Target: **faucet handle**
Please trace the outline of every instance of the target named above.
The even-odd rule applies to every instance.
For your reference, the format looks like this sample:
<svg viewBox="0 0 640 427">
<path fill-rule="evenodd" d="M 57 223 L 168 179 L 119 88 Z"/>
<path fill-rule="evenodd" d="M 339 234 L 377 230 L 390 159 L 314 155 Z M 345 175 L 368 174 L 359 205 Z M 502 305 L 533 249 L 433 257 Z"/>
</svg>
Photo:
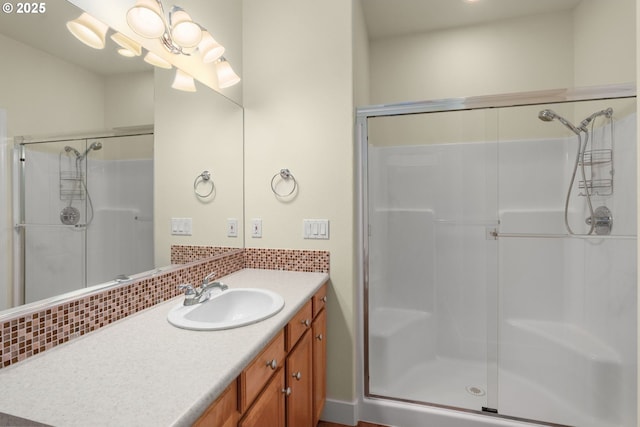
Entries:
<svg viewBox="0 0 640 427">
<path fill-rule="evenodd" d="M 181 290 L 185 290 L 185 295 L 189 296 L 190 295 L 195 295 L 196 293 L 196 291 L 192 284 L 186 283 L 188 284 L 182 284 L 178 286 L 178 289 Z"/>
<path fill-rule="evenodd" d="M 203 280 L 203 284 L 208 284 L 210 279 L 214 279 L 217 274 L 217 272 L 212 272 L 206 276 Z"/>
</svg>

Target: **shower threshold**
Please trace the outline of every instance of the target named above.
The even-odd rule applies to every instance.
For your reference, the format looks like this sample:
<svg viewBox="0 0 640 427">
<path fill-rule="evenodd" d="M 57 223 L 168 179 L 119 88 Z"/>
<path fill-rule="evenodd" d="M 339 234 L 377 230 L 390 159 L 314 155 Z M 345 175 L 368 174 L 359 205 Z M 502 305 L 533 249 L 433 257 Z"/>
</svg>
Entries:
<svg viewBox="0 0 640 427">
<path fill-rule="evenodd" d="M 371 374 L 370 395 L 380 398 L 387 398 L 396 400 L 443 407 L 481 412 L 483 407 L 487 407 L 487 365 L 483 362 L 451 358 L 437 357 L 412 367 L 390 384 L 375 384 L 375 374 Z M 499 406 L 498 414 L 525 421 L 529 420 L 537 425 L 578 425 L 582 427 L 614 427 L 620 425 L 610 420 L 592 417 L 567 402 L 562 397 L 551 393 L 533 382 L 502 369 L 499 374 L 499 388 L 501 392 L 498 397 Z"/>
</svg>

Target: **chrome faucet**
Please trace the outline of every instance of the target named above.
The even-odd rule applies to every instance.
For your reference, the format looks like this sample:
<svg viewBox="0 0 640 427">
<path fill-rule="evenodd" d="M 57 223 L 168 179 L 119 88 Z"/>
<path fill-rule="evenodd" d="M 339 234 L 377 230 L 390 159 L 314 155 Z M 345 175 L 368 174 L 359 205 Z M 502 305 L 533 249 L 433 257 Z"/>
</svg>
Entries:
<svg viewBox="0 0 640 427">
<path fill-rule="evenodd" d="M 183 303 L 185 306 L 189 306 L 205 302 L 211 298 L 211 291 L 216 288 L 220 289 L 222 291 L 229 289 L 227 285 L 221 282 L 209 282 L 217 274 L 214 272 L 206 276 L 203 281 L 202 286 L 198 288 L 194 288 L 192 284 L 185 284 L 179 285 L 178 289 L 185 290 L 185 298 Z"/>
</svg>

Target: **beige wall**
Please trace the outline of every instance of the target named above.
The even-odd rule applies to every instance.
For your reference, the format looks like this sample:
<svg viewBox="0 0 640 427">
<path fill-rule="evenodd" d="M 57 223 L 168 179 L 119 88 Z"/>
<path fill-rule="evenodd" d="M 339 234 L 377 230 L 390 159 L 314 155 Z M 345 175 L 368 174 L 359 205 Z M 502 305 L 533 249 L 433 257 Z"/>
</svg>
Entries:
<svg viewBox="0 0 640 427">
<path fill-rule="evenodd" d="M 263 235 L 261 239 L 246 237 L 246 247 L 287 248 L 329 250 L 331 254 L 331 284 L 328 323 L 328 398 L 352 401 L 355 387 L 355 327 L 354 294 L 357 288 L 354 279 L 354 161 L 353 150 L 352 17 L 351 2 L 342 0 L 311 2 L 295 0 L 244 0 L 244 52 L 245 162 L 246 179 L 245 214 L 247 231 L 251 218 L 263 218 Z M 298 195 L 290 201 L 279 201 L 270 190 L 270 179 L 280 168 L 289 168 L 299 183 Z M 303 218 L 324 218 L 330 220 L 330 240 L 303 240 L 302 235 Z"/>
<path fill-rule="evenodd" d="M 575 42 L 574 59 L 574 86 L 579 87 L 597 85 L 634 82 L 636 77 L 635 71 L 636 59 L 636 39 L 630 36 L 636 33 L 635 11 L 636 0 L 583 0 L 574 11 L 574 38 Z"/>
<path fill-rule="evenodd" d="M 154 82 L 153 69 L 145 72 L 118 74 L 105 78 L 105 129 L 148 125 L 152 126 L 154 122 Z"/>
<path fill-rule="evenodd" d="M 376 104 L 449 98 L 571 87 L 573 80 L 573 19 L 570 12 L 564 12 L 496 22 L 489 24 L 371 41 L 370 63 L 371 69 L 371 103 Z"/>
<path fill-rule="evenodd" d="M 193 93 L 178 91 L 170 88 L 174 71 L 158 69 L 155 74 L 155 97 L 154 194 L 154 229 L 155 265 L 162 266 L 170 264 L 170 244 L 231 246 L 243 247 L 243 235 L 240 230 L 238 237 L 226 237 L 226 218 L 236 218 L 241 226 L 243 210 L 243 108 L 197 82 L 197 92 Z M 196 177 L 206 170 L 210 171 L 216 189 L 210 198 L 200 199 L 195 195 L 193 186 Z M 170 231 L 170 219 L 174 218 L 192 218 L 193 232 L 192 236 L 171 236 Z M 210 191 L 206 184 L 199 184 L 198 189 L 203 195 Z"/>
<path fill-rule="evenodd" d="M 0 79 L 0 108 L 7 109 L 8 123 L 8 136 L 68 134 L 104 128 L 104 82 L 102 77 L 43 52 L 1 35 L 0 36 L 0 50 L 4 58 L 10 58 L 2 63 L 2 79 Z"/>
</svg>

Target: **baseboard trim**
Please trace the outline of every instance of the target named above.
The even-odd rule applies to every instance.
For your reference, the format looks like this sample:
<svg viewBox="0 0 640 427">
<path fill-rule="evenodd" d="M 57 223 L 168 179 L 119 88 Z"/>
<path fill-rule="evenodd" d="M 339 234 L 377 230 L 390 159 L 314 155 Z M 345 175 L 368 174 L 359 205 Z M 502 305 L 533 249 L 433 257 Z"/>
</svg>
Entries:
<svg viewBox="0 0 640 427">
<path fill-rule="evenodd" d="M 356 426 L 359 420 L 358 413 L 358 402 L 356 401 L 350 402 L 330 399 L 326 399 L 323 411 L 321 416 L 321 420 L 334 423 L 342 424 L 350 426 Z"/>
</svg>

